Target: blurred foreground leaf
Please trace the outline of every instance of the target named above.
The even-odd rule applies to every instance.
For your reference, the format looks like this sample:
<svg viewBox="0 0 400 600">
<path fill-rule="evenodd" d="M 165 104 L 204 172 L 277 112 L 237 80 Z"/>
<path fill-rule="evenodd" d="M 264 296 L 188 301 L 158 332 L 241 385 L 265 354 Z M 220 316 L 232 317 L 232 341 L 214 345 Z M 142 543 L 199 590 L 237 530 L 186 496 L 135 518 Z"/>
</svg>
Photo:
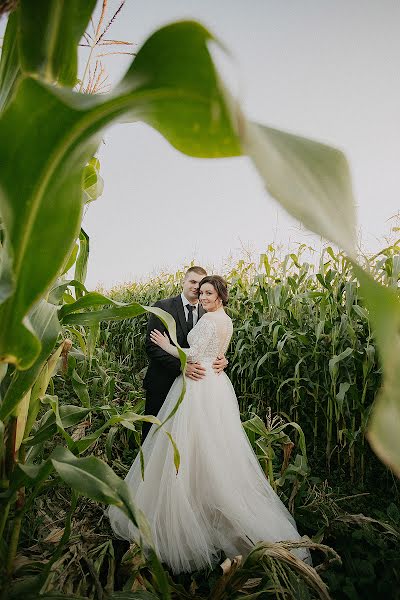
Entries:
<svg viewBox="0 0 400 600">
<path fill-rule="evenodd" d="M 367 435 L 371 445 L 379 457 L 400 477 L 400 301 L 395 290 L 381 285 L 359 267 L 355 267 L 355 271 L 360 282 L 362 292 L 370 312 L 370 316 L 378 344 L 383 370 L 383 383 L 375 401 L 369 423 Z"/>
<path fill-rule="evenodd" d="M 356 227 L 355 205 L 352 192 L 351 178 L 346 158 L 343 153 L 329 146 L 304 138 L 255 123 L 247 122 L 244 127 L 243 142 L 244 149 L 251 158 L 264 181 L 268 192 L 293 216 L 309 229 L 331 241 L 345 250 L 350 257 L 355 257 Z"/>
</svg>

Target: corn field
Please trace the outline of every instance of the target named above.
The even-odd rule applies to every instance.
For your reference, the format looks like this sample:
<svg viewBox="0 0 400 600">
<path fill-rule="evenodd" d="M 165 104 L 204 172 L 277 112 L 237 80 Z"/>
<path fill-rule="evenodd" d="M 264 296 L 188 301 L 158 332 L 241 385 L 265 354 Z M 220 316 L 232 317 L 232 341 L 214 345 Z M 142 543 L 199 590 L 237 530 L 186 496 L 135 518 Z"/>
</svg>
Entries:
<svg viewBox="0 0 400 600">
<path fill-rule="evenodd" d="M 364 482 L 367 457 L 371 455 L 364 435 L 372 402 L 381 381 L 381 370 L 366 310 L 349 262 L 342 253 L 335 253 L 330 246 L 324 249 L 317 265 L 303 260 L 306 247 L 300 247 L 299 252 L 280 257 L 277 249 L 272 244 L 257 262 L 241 260 L 224 273 L 230 287 L 229 313 L 234 321 L 234 334 L 229 351 L 229 373 L 238 396 L 242 415 L 249 418 L 252 413 L 264 417 L 269 409 L 299 423 L 306 432 L 309 454 L 324 457 L 327 469 L 341 467 L 352 481 Z M 144 349 L 145 318 L 104 324 L 101 342 L 114 352 L 119 361 L 137 374 L 147 365 Z M 111 297 L 126 302 L 135 300 L 143 304 L 151 304 L 158 299 L 179 293 L 183 271 L 172 274 L 163 274 L 144 283 L 115 288 L 111 292 Z M 384 285 L 396 287 L 400 264 L 400 247 L 397 242 L 367 260 L 368 270 Z"/>
</svg>

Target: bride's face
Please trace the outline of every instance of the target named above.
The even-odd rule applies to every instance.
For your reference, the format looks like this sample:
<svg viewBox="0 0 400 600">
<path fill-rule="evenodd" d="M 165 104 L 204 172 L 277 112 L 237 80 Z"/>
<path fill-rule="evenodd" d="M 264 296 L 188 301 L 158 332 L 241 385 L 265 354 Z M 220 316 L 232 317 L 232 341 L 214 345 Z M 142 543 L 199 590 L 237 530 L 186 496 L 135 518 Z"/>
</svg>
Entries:
<svg viewBox="0 0 400 600">
<path fill-rule="evenodd" d="M 213 285 L 209 283 L 206 283 L 201 286 L 199 294 L 199 300 L 203 308 L 208 312 L 212 312 L 219 309 L 222 305 L 221 299 L 219 297 Z"/>
</svg>

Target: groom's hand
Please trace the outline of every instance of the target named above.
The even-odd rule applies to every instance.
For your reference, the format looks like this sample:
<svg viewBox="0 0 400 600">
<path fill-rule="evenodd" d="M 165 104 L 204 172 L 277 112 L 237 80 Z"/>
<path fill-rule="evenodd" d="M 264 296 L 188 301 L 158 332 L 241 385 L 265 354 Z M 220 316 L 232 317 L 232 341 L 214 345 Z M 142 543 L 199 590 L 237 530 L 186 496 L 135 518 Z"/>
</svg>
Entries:
<svg viewBox="0 0 400 600">
<path fill-rule="evenodd" d="M 220 374 L 227 367 L 228 363 L 228 361 L 224 355 L 219 355 L 213 363 L 213 369 L 215 373 Z"/>
<path fill-rule="evenodd" d="M 193 380 L 198 380 L 203 379 L 206 373 L 206 368 L 202 367 L 200 363 L 187 363 L 185 373 L 187 377 Z"/>
</svg>

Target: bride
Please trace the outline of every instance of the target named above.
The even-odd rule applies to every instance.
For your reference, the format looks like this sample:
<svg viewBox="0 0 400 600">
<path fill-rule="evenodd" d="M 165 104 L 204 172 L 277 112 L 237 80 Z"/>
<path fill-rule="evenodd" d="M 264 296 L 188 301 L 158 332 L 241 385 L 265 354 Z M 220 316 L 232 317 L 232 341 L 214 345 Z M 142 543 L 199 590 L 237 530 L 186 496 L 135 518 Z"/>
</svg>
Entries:
<svg viewBox="0 0 400 600">
<path fill-rule="evenodd" d="M 293 518 L 271 487 L 260 466 L 241 424 L 236 396 L 230 380 L 224 372 L 217 374 L 212 370 L 212 363 L 219 354 L 225 354 L 233 332 L 232 322 L 224 309 L 228 299 L 226 283 L 220 276 L 205 276 L 199 284 L 199 299 L 206 312 L 187 335 L 190 348 L 184 348 L 188 361 L 201 363 L 206 369 L 206 376 L 199 381 L 187 380 L 186 394 L 176 413 L 168 422 L 171 434 L 179 449 L 181 460 L 178 474 L 174 467 L 172 446 L 161 431 L 154 436 L 155 424 L 143 444 L 145 471 L 143 481 L 139 454 L 125 477 L 136 504 L 145 514 L 151 527 L 155 548 L 160 558 L 176 573 L 195 570 L 214 565 L 218 560 L 221 549 L 227 557 L 248 554 L 254 544 L 260 541 L 273 542 L 287 540 L 295 541 L 301 539 Z M 117 507 L 111 506 L 108 513 L 113 530 L 118 537 L 132 541 L 139 539 L 138 532 L 132 522 Z M 162 422 L 176 404 L 182 388 L 182 376 L 178 376 L 157 416 Z M 166 335 L 154 330 L 151 334 L 151 341 L 178 358 L 178 351 Z M 309 553 L 304 547 L 292 551 L 301 559 L 309 561 Z"/>
</svg>

